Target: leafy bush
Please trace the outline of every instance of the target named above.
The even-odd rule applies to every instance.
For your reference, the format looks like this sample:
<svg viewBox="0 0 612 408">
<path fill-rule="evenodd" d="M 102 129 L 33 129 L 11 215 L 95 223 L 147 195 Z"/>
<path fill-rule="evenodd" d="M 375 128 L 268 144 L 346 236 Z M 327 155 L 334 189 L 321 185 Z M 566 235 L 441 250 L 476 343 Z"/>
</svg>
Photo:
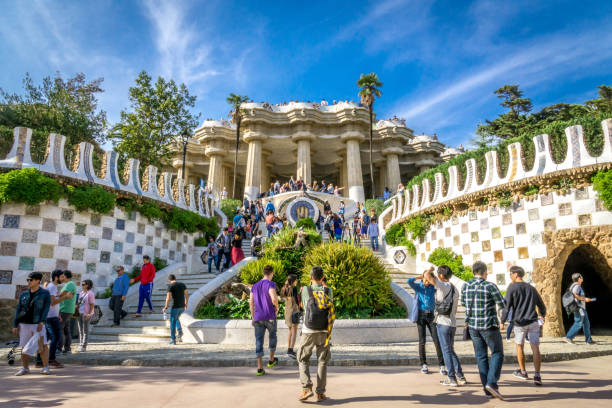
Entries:
<svg viewBox="0 0 612 408">
<path fill-rule="evenodd" d="M 367 211 L 368 214 L 370 214 L 370 209 L 374 208 L 376 216 L 379 216 L 385 209 L 391 205 L 391 203 L 385 205 L 383 200 L 377 199 L 367 199 L 365 202 L 365 207 Z"/>
<path fill-rule="evenodd" d="M 54 179 L 44 176 L 41 172 L 33 168 L 27 168 L 20 170 L 13 170 L 6 173 L 0 174 L 0 204 L 7 202 L 22 202 L 31 205 L 36 205 L 47 200 L 58 201 L 63 194 L 63 187 Z"/>
<path fill-rule="evenodd" d="M 242 206 L 242 202 L 240 200 L 232 199 L 225 199 L 220 201 L 220 207 L 221 211 L 225 214 L 228 219 L 230 223 L 235 214 L 236 208 Z"/>
<path fill-rule="evenodd" d="M 138 211 L 150 221 L 152 221 L 156 219 L 160 220 L 164 220 L 166 214 L 156 203 L 152 202 L 144 202 L 138 207 Z"/>
<path fill-rule="evenodd" d="M 306 235 L 306 247 L 302 246 L 298 249 L 294 247 L 296 240 L 296 233 L 297 229 L 293 228 L 286 228 L 273 235 L 270 239 L 265 242 L 264 249 L 264 258 L 281 261 L 287 274 L 295 274 L 299 277 L 302 271 L 304 263 L 304 258 L 309 248 L 322 243 L 321 235 L 312 230 L 308 229 L 303 231 Z"/>
<path fill-rule="evenodd" d="M 534 195 L 539 193 L 539 186 L 533 185 L 531 185 L 524 190 L 524 195 L 529 196 Z"/>
<path fill-rule="evenodd" d="M 506 208 L 511 206 L 513 201 L 512 198 L 512 193 L 509 191 L 502 191 L 498 193 L 497 194 L 498 201 L 499 205 L 503 208 Z"/>
<path fill-rule="evenodd" d="M 265 266 L 272 266 L 274 273 L 273 280 L 276 284 L 277 288 L 280 289 L 285 282 L 287 277 L 287 273 L 282 261 L 276 259 L 262 258 L 248 263 L 240 270 L 240 275 L 242 282 L 252 285 L 264 278 L 263 270 Z"/>
<path fill-rule="evenodd" d="M 201 237 L 194 240 L 194 246 L 204 247 L 208 245 L 208 239 L 207 241 L 206 237 Z"/>
<path fill-rule="evenodd" d="M 105 190 L 100 186 L 96 185 L 94 186 L 80 186 L 76 187 L 72 186 L 68 186 L 68 202 L 72 205 L 79 211 L 91 210 L 98 213 L 103 214 L 108 213 L 114 209 L 115 203 L 116 195 Z"/>
<path fill-rule="evenodd" d="M 168 265 L 167 261 L 163 259 L 155 257 L 152 263 L 153 263 L 154 266 L 156 271 L 158 271 L 167 267 Z"/>
<path fill-rule="evenodd" d="M 404 228 L 404 224 L 399 224 L 394 224 L 386 233 L 385 240 L 389 245 L 394 246 L 400 245 L 400 241 L 406 237 L 406 232 Z"/>
<path fill-rule="evenodd" d="M 413 242 L 407 239 L 406 239 L 400 244 L 405 246 L 409 254 L 414 257 L 415 255 L 416 257 L 416 248 Z"/>
<path fill-rule="evenodd" d="M 193 316 L 198 319 L 251 319 L 250 308 L 248 299 L 239 299 L 228 293 L 229 302 L 224 305 L 220 305 L 216 306 L 213 299 L 200 307 Z M 279 312 L 277 318 L 282 320 L 284 317 L 284 303 L 279 303 Z"/>
<path fill-rule="evenodd" d="M 411 217 L 404 225 L 405 230 L 412 234 L 412 239 L 422 238 L 425 236 L 431 224 L 432 219 L 432 215 L 418 215 L 420 216 Z"/>
<path fill-rule="evenodd" d="M 607 170 L 603 171 L 598 171 L 592 179 L 593 187 L 595 191 L 597 191 L 599 199 L 603 201 L 604 205 L 608 210 L 612 210 L 612 170 Z"/>
<path fill-rule="evenodd" d="M 368 249 L 359 247 L 344 243 L 332 243 L 313 248 L 306 256 L 301 281 L 302 285 L 308 285 L 310 281 L 310 271 L 313 266 L 317 265 L 322 267 L 326 277 L 326 282 L 333 291 L 336 312 L 340 317 L 344 314 L 355 314 L 358 310 L 369 309 L 371 315 L 378 315 L 396 306 L 393 297 L 390 284 L 391 280 L 380 260 Z"/>
<path fill-rule="evenodd" d="M 473 274 L 471 268 L 463 264 L 462 256 L 456 254 L 449 249 L 443 248 L 437 248 L 429 255 L 428 261 L 434 265 L 439 266 L 444 265 L 449 266 L 455 276 L 465 281 L 469 281 L 473 278 Z"/>
<path fill-rule="evenodd" d="M 298 228 L 302 227 L 305 229 L 309 229 L 316 230 L 316 226 L 315 223 L 312 218 L 308 217 L 300 219 L 299 219 L 296 224 L 296 228 Z"/>
</svg>

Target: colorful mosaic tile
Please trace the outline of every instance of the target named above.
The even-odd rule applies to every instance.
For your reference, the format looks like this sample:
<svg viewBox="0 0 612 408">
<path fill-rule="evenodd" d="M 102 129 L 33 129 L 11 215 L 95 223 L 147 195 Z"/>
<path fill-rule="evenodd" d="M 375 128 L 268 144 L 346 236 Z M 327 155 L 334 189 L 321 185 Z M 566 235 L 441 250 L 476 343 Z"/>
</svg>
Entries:
<svg viewBox="0 0 612 408">
<path fill-rule="evenodd" d="M 96 272 L 96 263 L 86 263 L 86 273 L 89 274 L 95 274 Z"/>
<path fill-rule="evenodd" d="M 128 265 L 132 265 L 133 263 L 133 256 L 131 255 L 125 255 L 124 260 L 124 264 Z"/>
<path fill-rule="evenodd" d="M 66 221 L 72 221 L 74 217 L 74 210 L 68 209 L 63 209 L 65 208 L 61 209 L 61 220 Z"/>
<path fill-rule="evenodd" d="M 581 200 L 588 199 L 589 197 L 589 192 L 587 187 L 582 187 L 575 190 L 575 199 L 577 200 Z"/>
<path fill-rule="evenodd" d="M 511 237 L 504 237 L 504 248 L 508 249 L 509 248 L 513 248 L 514 246 L 514 237 L 510 236 Z"/>
<path fill-rule="evenodd" d="M 160 228 L 156 228 L 155 231 L 155 237 L 161 237 L 162 229 Z"/>
<path fill-rule="evenodd" d="M 468 226 L 468 224 L 467 223 L 463 223 L 462 225 L 461 223 L 461 232 L 463 233 L 467 233 L 469 231 Z"/>
<path fill-rule="evenodd" d="M 476 262 L 482 261 L 481 260 L 481 255 L 479 252 L 478 254 L 473 254 L 472 256 L 474 264 Z"/>
<path fill-rule="evenodd" d="M 186 254 L 182 254 L 182 258 L 181 262 L 186 262 L 187 256 Z"/>
<path fill-rule="evenodd" d="M 10 284 L 12 283 L 12 279 L 13 271 L 9 270 L 0 270 L 0 284 Z"/>
<path fill-rule="evenodd" d="M 71 240 L 72 236 L 73 235 L 69 234 L 60 233 L 59 235 L 58 242 L 58 246 L 62 246 L 67 247 L 71 246 Z"/>
<path fill-rule="evenodd" d="M 19 261 L 19 265 L 18 269 L 21 270 L 26 270 L 33 271 L 34 267 L 35 257 L 28 257 L 22 256 Z"/>
<path fill-rule="evenodd" d="M 98 239 L 94 238 L 90 238 L 88 242 L 88 249 L 96 250 L 98 249 L 99 241 Z"/>
<path fill-rule="evenodd" d="M 489 240 L 486 240 L 482 241 L 482 250 L 483 252 L 487 252 L 491 250 L 491 244 Z"/>
<path fill-rule="evenodd" d="M 469 220 L 472 221 L 477 219 L 477 215 L 476 211 L 469 211 Z"/>
<path fill-rule="evenodd" d="M 30 205 L 26 205 L 25 210 L 25 215 L 30 216 L 39 216 L 40 214 L 40 206 L 38 205 L 33 205 L 35 206 Z"/>
<path fill-rule="evenodd" d="M 541 204 L 542 206 L 551 205 L 554 203 L 553 193 L 549 193 L 547 194 L 541 194 L 540 196 L 541 200 Z"/>
<path fill-rule="evenodd" d="M 168 245 L 169 241 L 167 239 L 163 239 L 162 244 L 162 248 L 164 249 L 168 249 Z"/>
<path fill-rule="evenodd" d="M 506 278 L 505 274 L 497 274 L 496 277 L 496 281 L 497 285 L 502 286 L 504 286 L 506 283 Z"/>
<path fill-rule="evenodd" d="M 182 245 L 181 243 L 177 243 L 176 249 L 179 253 L 182 249 Z M 439 246 L 443 246 L 444 245 L 440 242 L 444 242 L 443 241 L 441 238 L 439 241 Z"/>
<path fill-rule="evenodd" d="M 3 224 L 3 228 L 10 229 L 15 228 L 19 228 L 20 220 L 20 216 L 18 215 L 4 215 Z"/>
<path fill-rule="evenodd" d="M 427 242 L 426 243 L 426 251 L 431 251 L 431 245 L 429 241 Z"/>
<path fill-rule="evenodd" d="M 100 226 L 101 224 L 101 215 L 97 214 L 91 214 L 91 219 L 90 224 L 96 226 Z"/>
<path fill-rule="evenodd" d="M 524 202 L 522 199 L 517 202 L 513 202 L 512 204 L 512 208 L 514 212 L 524 210 Z"/>
<path fill-rule="evenodd" d="M 539 210 L 538 208 L 528 209 L 528 217 L 529 221 L 534 221 L 539 219 Z"/>
<path fill-rule="evenodd" d="M 132 232 L 128 232 L 126 235 L 126 242 L 129 243 L 134 243 L 135 238 L 135 234 Z"/>
<path fill-rule="evenodd" d="M 507 213 L 502 215 L 502 224 L 504 225 L 508 225 L 512 224 L 512 215 L 511 213 Z"/>
<path fill-rule="evenodd" d="M 74 235 L 85 236 L 86 234 L 86 224 L 76 223 L 75 226 L 75 230 Z"/>
<path fill-rule="evenodd" d="M 462 250 L 463 250 L 463 254 L 466 255 L 470 254 L 470 245 L 468 244 L 464 244 Z"/>
<path fill-rule="evenodd" d="M 451 229 L 450 227 L 446 227 L 445 230 L 445 235 L 446 237 L 450 237 L 451 235 Z"/>
<path fill-rule="evenodd" d="M 438 242 L 438 246 L 439 248 L 443 248 L 444 246 L 444 241 L 443 239 L 439 239 Z M 180 252 L 181 250 L 181 248 L 177 246 L 177 251 Z M 177 245 L 181 245 L 180 243 Z"/>
<path fill-rule="evenodd" d="M 478 242 L 479 240 L 479 236 L 478 232 L 472 232 L 471 235 L 471 242 Z"/>
<path fill-rule="evenodd" d="M 436 234 L 437 236 L 436 231 L 431 231 L 431 238 L 429 239 L 434 240 L 436 240 L 437 239 Z"/>
<path fill-rule="evenodd" d="M 490 274 L 493 270 L 493 263 L 487 263 L 487 272 L 488 270 Z"/>
<path fill-rule="evenodd" d="M 141 246 L 137 246 L 136 249 L 136 254 L 142 254 L 143 252 L 143 247 Z"/>
<path fill-rule="evenodd" d="M 541 244 L 542 242 L 542 238 L 541 233 L 533 233 L 535 234 L 530 234 L 530 244 L 535 245 Z"/>
<path fill-rule="evenodd" d="M 28 285 L 16 285 L 15 290 L 15 299 L 19 299 L 20 295 L 24 292 L 30 289 Z"/>
<path fill-rule="evenodd" d="M 175 251 L 171 250 L 169 252 L 169 257 L 171 260 L 175 260 Z"/>
<path fill-rule="evenodd" d="M 562 203 L 558 205 L 559 215 L 562 216 L 567 216 L 572 214 L 572 208 L 571 203 Z"/>
<path fill-rule="evenodd" d="M 43 218 L 42 223 L 42 230 L 46 232 L 55 232 L 56 230 L 56 221 L 52 219 L 47 218 Z"/>
<path fill-rule="evenodd" d="M 64 259 L 57 259 L 55 269 L 60 269 L 64 270 L 68 269 L 68 260 Z M 75 279 L 74 276 L 75 276 L 73 273 L 73 280 Z"/>
<path fill-rule="evenodd" d="M 578 215 L 578 225 L 581 226 L 587 226 L 592 224 L 592 219 L 591 214 L 582 214 Z"/>
<path fill-rule="evenodd" d="M 452 224 L 454 225 L 458 225 L 459 223 L 459 218 L 456 216 L 452 216 L 451 219 Z"/>
<path fill-rule="evenodd" d="M 53 258 L 54 252 L 54 247 L 53 245 L 49 245 L 43 244 L 44 245 L 40 245 L 40 250 L 39 257 L 42 258 Z"/>
<path fill-rule="evenodd" d="M 107 227 L 103 227 L 102 232 L 102 239 L 104 239 L 111 240 L 113 231 L 112 229 Z"/>
<path fill-rule="evenodd" d="M 154 251 L 154 257 L 160 257 L 160 248 L 155 248 Z"/>
<path fill-rule="evenodd" d="M 422 254 L 421 252 L 421 261 L 425 261 L 426 260 L 424 251 Z"/>
<path fill-rule="evenodd" d="M 499 207 L 495 206 L 489 208 L 489 212 L 490 216 L 495 216 L 499 215 Z"/>
<path fill-rule="evenodd" d="M 123 244 L 124 243 L 115 241 L 114 244 L 114 252 L 123 252 Z"/>
<path fill-rule="evenodd" d="M 606 209 L 602 200 L 598 199 L 595 199 L 596 211 L 606 211 Z"/>
<path fill-rule="evenodd" d="M 106 251 L 102 251 L 100 254 L 100 263 L 109 263 L 110 261 L 110 252 Z"/>
<path fill-rule="evenodd" d="M 139 223 L 137 225 L 137 232 L 140 234 L 144 234 L 145 232 L 145 224 Z"/>
<path fill-rule="evenodd" d="M 84 256 L 84 249 L 80 248 L 73 248 L 72 256 L 72 260 L 75 260 L 82 261 Z"/>
<path fill-rule="evenodd" d="M 148 246 L 152 246 L 153 244 L 153 237 L 151 236 L 146 236 L 146 243 L 144 243 Z"/>
<path fill-rule="evenodd" d="M 176 231 L 172 230 L 170 234 L 171 235 L 170 239 L 171 237 L 171 240 L 176 240 Z"/>
<path fill-rule="evenodd" d="M 516 225 L 516 234 L 525 234 L 526 232 L 526 224 L 524 223 L 519 223 L 517 224 Z"/>
<path fill-rule="evenodd" d="M 460 237 L 458 235 L 454 235 L 456 236 L 453 236 L 453 245 L 456 246 L 460 245 Z"/>
<path fill-rule="evenodd" d="M 132 221 L 135 221 L 137 218 L 137 212 L 135 211 L 131 211 L 128 215 L 128 219 Z"/>
<path fill-rule="evenodd" d="M 495 227 L 491 229 L 492 237 L 494 239 L 502 238 L 501 237 L 501 231 L 500 227 Z"/>
<path fill-rule="evenodd" d="M 125 230 L 125 220 L 121 219 L 117 219 L 116 222 L 116 229 L 119 230 Z"/>
<path fill-rule="evenodd" d="M 485 218 L 480 220 L 480 228 L 481 230 L 485 230 L 489 228 L 489 222 L 488 218 Z"/>
<path fill-rule="evenodd" d="M 24 229 L 22 234 L 22 238 L 21 242 L 26 243 L 37 243 L 38 234 L 38 230 Z"/>
<path fill-rule="evenodd" d="M 183 237 L 183 243 L 187 243 L 188 242 L 188 238 L 187 234 L 184 234 Z"/>
<path fill-rule="evenodd" d="M 549 219 L 545 219 L 544 222 L 544 230 L 547 231 L 555 231 L 556 229 L 556 220 L 553 218 Z"/>
<path fill-rule="evenodd" d="M 16 256 L 17 243 L 15 242 L 10 242 L 4 241 L 0 243 L 0 256 Z"/>
<path fill-rule="evenodd" d="M 493 252 L 494 257 L 494 261 L 497 262 L 503 261 L 503 251 L 501 250 L 497 250 Z M 492 267 L 491 269 L 488 270 L 492 270 Z"/>
<path fill-rule="evenodd" d="M 527 259 L 529 258 L 529 254 L 528 247 L 519 247 L 518 250 L 518 255 L 519 259 Z"/>
</svg>

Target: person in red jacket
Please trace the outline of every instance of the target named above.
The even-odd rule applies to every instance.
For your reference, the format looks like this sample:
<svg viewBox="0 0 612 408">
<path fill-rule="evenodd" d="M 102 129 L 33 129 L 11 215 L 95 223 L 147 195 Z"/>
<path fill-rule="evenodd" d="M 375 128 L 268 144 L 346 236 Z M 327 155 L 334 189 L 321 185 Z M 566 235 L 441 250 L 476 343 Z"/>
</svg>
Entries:
<svg viewBox="0 0 612 408">
<path fill-rule="evenodd" d="M 131 284 L 140 280 L 138 309 L 134 317 L 138 317 L 142 316 L 141 312 L 145 299 L 150 310 L 149 313 L 153 313 L 153 308 L 151 300 L 151 296 L 153 288 L 153 283 L 155 276 L 155 267 L 150 261 L 150 257 L 147 255 L 143 255 L 143 265 L 141 269 L 141 273 L 135 278 L 131 280 Z"/>
</svg>

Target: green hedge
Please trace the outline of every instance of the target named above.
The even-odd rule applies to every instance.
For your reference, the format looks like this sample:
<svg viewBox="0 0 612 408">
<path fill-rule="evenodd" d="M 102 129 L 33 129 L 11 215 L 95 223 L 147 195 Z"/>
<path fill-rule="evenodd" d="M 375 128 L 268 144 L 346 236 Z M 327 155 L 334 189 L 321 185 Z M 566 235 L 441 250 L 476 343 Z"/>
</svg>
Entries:
<svg viewBox="0 0 612 408">
<path fill-rule="evenodd" d="M 368 214 L 370 214 L 370 209 L 374 209 L 376 215 L 379 216 L 385 209 L 391 205 L 391 202 L 386 205 L 385 205 L 383 200 L 377 199 L 367 199 L 365 202 L 365 207 L 367 211 Z"/>
<path fill-rule="evenodd" d="M 242 201 L 235 199 L 225 199 L 220 201 L 220 207 L 221 211 L 225 214 L 228 220 L 228 223 L 231 223 L 234 216 L 237 208 L 242 206 Z"/>
<path fill-rule="evenodd" d="M 248 263 L 240 270 L 240 275 L 242 282 L 251 285 L 263 279 L 264 274 L 263 273 L 265 266 L 272 266 L 274 273 L 273 280 L 276 284 L 278 291 L 283 286 L 288 275 L 282 261 L 274 259 L 262 258 Z"/>
<path fill-rule="evenodd" d="M 315 223 L 312 218 L 308 217 L 306 217 L 298 220 L 295 227 L 298 228 L 302 227 L 305 229 L 309 229 L 316 230 L 316 226 Z"/>
<path fill-rule="evenodd" d="M 597 191 L 599 199 L 603 201 L 604 205 L 608 210 L 612 211 L 612 170 L 606 170 L 604 171 L 600 171 L 595 174 L 592 179 L 593 185 L 594 190 Z"/>
<path fill-rule="evenodd" d="M 439 266 L 444 265 L 449 266 L 455 276 L 465 281 L 469 281 L 473 278 L 473 274 L 471 268 L 463 264 L 463 260 L 461 256 L 446 248 L 437 248 L 429 255 L 428 261 L 434 265 Z"/>
<path fill-rule="evenodd" d="M 296 240 L 296 232 L 299 230 L 295 228 L 285 228 L 274 235 L 264 243 L 264 258 L 281 261 L 287 274 L 295 274 L 300 277 L 304 263 L 304 258 L 309 249 L 321 243 L 322 241 L 321 235 L 313 230 L 309 229 L 302 231 L 307 234 L 306 239 L 307 247 L 301 246 L 298 250 L 294 247 Z"/>
<path fill-rule="evenodd" d="M 39 171 L 33 168 L 28 168 L 21 170 L 14 170 L 0 174 L 0 204 L 10 202 L 21 203 L 25 203 L 29 205 L 36 205 L 45 201 L 52 201 L 57 202 L 64 194 L 64 188 L 55 180 L 45 176 Z"/>
<path fill-rule="evenodd" d="M 115 194 L 108 192 L 99 186 L 82 186 L 76 187 L 68 185 L 67 187 L 69 204 L 73 205 L 78 211 L 85 211 L 90 209 L 95 212 L 102 214 L 109 213 L 114 209 L 116 196 Z"/>
</svg>

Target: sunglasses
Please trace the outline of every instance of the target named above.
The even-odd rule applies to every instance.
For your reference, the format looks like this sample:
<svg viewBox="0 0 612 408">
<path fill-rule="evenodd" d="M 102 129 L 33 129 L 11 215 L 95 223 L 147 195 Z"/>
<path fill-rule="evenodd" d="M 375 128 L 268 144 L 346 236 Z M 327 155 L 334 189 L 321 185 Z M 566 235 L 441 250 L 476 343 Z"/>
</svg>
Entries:
<svg viewBox="0 0 612 408">
<path fill-rule="evenodd" d="M 27 278 L 26 281 L 29 282 L 33 281 L 33 279 L 31 278 Z"/>
</svg>

